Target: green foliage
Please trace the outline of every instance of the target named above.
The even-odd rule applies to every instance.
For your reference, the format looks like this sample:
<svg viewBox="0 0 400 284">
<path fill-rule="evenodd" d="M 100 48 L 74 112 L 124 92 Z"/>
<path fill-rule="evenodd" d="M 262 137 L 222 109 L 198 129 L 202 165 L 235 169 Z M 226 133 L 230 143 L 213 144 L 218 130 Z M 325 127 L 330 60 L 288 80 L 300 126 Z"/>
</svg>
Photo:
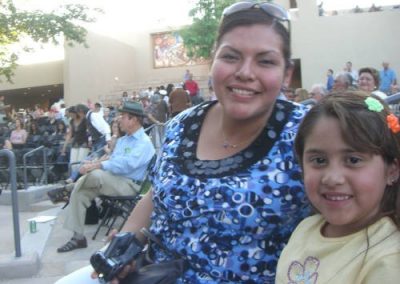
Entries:
<svg viewBox="0 0 400 284">
<path fill-rule="evenodd" d="M 219 22 L 224 8 L 236 2 L 235 0 L 198 0 L 194 7 L 189 14 L 192 17 L 193 21 L 192 25 L 186 27 L 180 30 L 179 32 L 183 39 L 189 57 L 194 58 L 210 58 L 217 32 Z"/>
<path fill-rule="evenodd" d="M 87 45 L 85 39 L 88 31 L 77 23 L 82 22 L 94 22 L 95 18 L 87 16 L 89 9 L 83 5 L 66 5 L 59 8 L 58 10 L 47 13 L 40 11 L 30 11 L 18 10 L 12 0 L 0 1 L 0 78 L 5 77 L 10 83 L 17 64 L 18 55 L 12 51 L 10 45 L 18 42 L 22 39 L 28 37 L 39 43 L 48 43 L 59 44 L 59 37 L 63 34 L 66 43 L 71 46 L 75 43 Z M 29 51 L 29 46 L 24 50 Z"/>
</svg>

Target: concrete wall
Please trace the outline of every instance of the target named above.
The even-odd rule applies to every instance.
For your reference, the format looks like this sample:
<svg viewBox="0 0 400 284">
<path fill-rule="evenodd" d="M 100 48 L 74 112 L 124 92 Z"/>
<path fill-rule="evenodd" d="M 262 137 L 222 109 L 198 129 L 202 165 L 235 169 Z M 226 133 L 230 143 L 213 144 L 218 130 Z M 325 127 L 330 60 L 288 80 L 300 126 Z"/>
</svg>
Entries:
<svg viewBox="0 0 400 284">
<path fill-rule="evenodd" d="M 297 1 L 299 9 L 292 11 L 292 35 L 293 57 L 301 60 L 301 82 L 303 87 L 310 88 L 313 83 L 321 82 L 325 84 L 327 68 L 331 68 L 336 72 L 342 71 L 346 61 L 352 61 L 354 69 L 369 66 L 381 69 L 382 60 L 388 60 L 400 76 L 400 42 L 395 35 L 400 33 L 400 11 L 385 11 L 378 13 L 349 14 L 329 17 L 319 17 L 316 2 L 312 0 L 306 1 Z M 133 53 L 124 55 L 133 61 L 134 76 L 127 75 L 124 79 L 120 79 L 118 83 L 108 80 L 112 87 L 103 88 L 103 93 L 109 89 L 111 94 L 118 94 L 125 90 L 129 91 L 167 83 L 181 81 L 186 68 L 190 70 L 204 87 L 209 71 L 209 65 L 188 66 L 172 68 L 153 68 L 153 60 L 151 34 L 154 33 L 177 29 L 177 27 L 161 27 L 157 30 L 144 28 L 140 31 L 130 32 L 118 36 L 110 35 L 135 48 Z M 106 55 L 105 59 L 99 58 L 94 59 L 97 69 L 100 62 L 112 55 Z M 277 1 L 289 9 L 289 0 Z M 78 56 L 78 50 L 69 55 Z M 98 42 L 92 44 L 97 48 Z M 66 65 L 71 71 L 75 69 Z M 85 59 L 81 56 L 79 62 Z M 76 85 L 82 84 L 76 81 Z"/>
<path fill-rule="evenodd" d="M 293 21 L 293 57 L 301 59 L 302 79 L 303 87 L 308 88 L 314 83 L 321 82 L 326 83 L 326 72 L 329 67 L 336 72 L 342 71 L 346 61 L 352 61 L 354 70 L 367 66 L 382 69 L 381 65 L 383 60 L 389 61 L 391 67 L 395 69 L 400 77 L 400 42 L 397 35 L 400 35 L 400 11 L 385 11 L 377 13 L 346 14 L 338 16 L 322 17 L 318 16 L 315 1 L 297 1 L 299 7 L 298 11 L 299 15 L 298 19 Z"/>
<path fill-rule="evenodd" d="M 198 81 L 205 87 L 209 69 L 209 65 L 187 66 L 172 68 L 153 68 L 153 60 L 151 34 L 171 30 L 176 30 L 178 27 L 165 26 L 157 29 L 144 27 L 139 31 L 126 32 L 118 34 L 118 30 L 107 35 L 88 33 L 89 50 L 79 46 L 72 48 L 66 47 L 64 65 L 60 62 L 43 65 L 24 66 L 17 69 L 14 88 L 43 85 L 64 82 L 64 93 L 67 104 L 85 102 L 88 98 L 94 101 L 101 99 L 106 101 L 111 97 L 115 98 L 125 90 L 129 92 L 150 86 L 154 87 L 161 84 L 180 82 L 186 69 L 190 69 Z M 388 60 L 400 77 L 400 42 L 397 37 L 400 33 L 400 11 L 385 11 L 377 13 L 350 14 L 327 17 L 319 17 L 317 13 L 316 1 L 312 0 L 298 1 L 298 9 L 293 11 L 292 32 L 293 58 L 301 59 L 302 87 L 309 88 L 314 83 L 326 81 L 326 72 L 329 67 L 336 72 L 342 71 L 346 61 L 352 61 L 354 69 L 369 66 L 381 69 L 382 60 Z M 278 2 L 289 8 L 288 0 Z M 0 90 L 9 87 L 7 84 L 2 84 Z"/>
<path fill-rule="evenodd" d="M 89 99 L 94 102 L 103 96 L 113 93 L 120 82 L 124 82 L 132 80 L 141 68 L 135 62 L 134 56 L 136 51 L 134 47 L 121 42 L 114 39 L 93 33 L 89 33 L 87 38 L 88 48 L 80 46 L 72 47 L 66 47 L 64 69 L 64 92 L 67 105 L 80 102 L 84 103 Z"/>
<path fill-rule="evenodd" d="M 4 79 L 0 84 L 0 90 L 4 90 L 15 89 L 40 86 L 56 84 L 62 84 L 64 80 L 63 73 L 63 61 L 57 61 L 53 62 L 49 62 L 41 64 L 26 65 L 22 65 L 17 68 L 15 72 L 15 76 L 12 78 L 14 83 L 9 83 Z"/>
</svg>

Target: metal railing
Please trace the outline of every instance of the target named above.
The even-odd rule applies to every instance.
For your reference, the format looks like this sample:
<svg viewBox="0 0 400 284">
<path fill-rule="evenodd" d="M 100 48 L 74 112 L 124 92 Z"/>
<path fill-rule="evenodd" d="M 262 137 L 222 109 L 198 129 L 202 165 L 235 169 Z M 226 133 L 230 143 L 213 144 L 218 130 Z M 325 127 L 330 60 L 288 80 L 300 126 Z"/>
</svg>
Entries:
<svg viewBox="0 0 400 284">
<path fill-rule="evenodd" d="M 389 106 L 391 110 L 396 116 L 400 116 L 400 92 L 395 94 L 394 94 L 387 97 L 384 100 Z"/>
<path fill-rule="evenodd" d="M 44 145 L 34 149 L 28 152 L 23 155 L 23 169 L 24 173 L 23 177 L 24 181 L 24 188 L 27 189 L 28 187 L 28 177 L 27 179 L 28 173 L 27 175 L 28 169 L 27 162 L 27 158 L 30 157 L 37 152 L 42 151 L 43 155 L 43 161 L 42 165 L 36 167 L 44 168 L 43 169 L 43 178 L 41 182 L 44 181 L 44 185 L 48 183 L 48 177 L 47 158 L 47 149 Z"/>
<path fill-rule="evenodd" d="M 0 151 L 0 156 L 7 156 L 9 165 L 9 177 L 11 185 L 12 210 L 13 216 L 14 237 L 15 249 L 16 257 L 21 257 L 21 245 L 20 234 L 19 217 L 17 188 L 16 179 L 16 165 L 15 154 L 10 150 L 4 149 Z"/>
</svg>

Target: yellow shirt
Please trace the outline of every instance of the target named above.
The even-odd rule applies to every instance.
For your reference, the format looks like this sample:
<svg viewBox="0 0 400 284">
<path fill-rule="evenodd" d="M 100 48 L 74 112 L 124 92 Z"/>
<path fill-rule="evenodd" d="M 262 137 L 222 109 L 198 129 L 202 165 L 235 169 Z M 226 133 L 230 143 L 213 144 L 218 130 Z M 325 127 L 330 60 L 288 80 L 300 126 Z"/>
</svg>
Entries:
<svg viewBox="0 0 400 284">
<path fill-rule="evenodd" d="M 400 283 L 400 232 L 389 217 L 382 218 L 368 228 L 347 236 L 336 238 L 327 238 L 321 235 L 321 229 L 325 222 L 322 216 L 318 214 L 303 220 L 293 233 L 287 245 L 284 249 L 279 259 L 276 276 L 276 283 L 294 284 L 298 283 L 307 284 L 337 283 L 343 284 L 372 283 L 385 284 Z M 368 230 L 369 248 L 367 248 L 367 232 Z"/>
</svg>

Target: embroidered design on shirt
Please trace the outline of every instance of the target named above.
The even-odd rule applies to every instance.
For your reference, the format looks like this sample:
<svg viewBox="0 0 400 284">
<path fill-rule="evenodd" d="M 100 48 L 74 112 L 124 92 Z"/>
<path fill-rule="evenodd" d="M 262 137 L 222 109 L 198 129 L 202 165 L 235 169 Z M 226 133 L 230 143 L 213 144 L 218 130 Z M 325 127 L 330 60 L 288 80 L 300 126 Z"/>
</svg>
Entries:
<svg viewBox="0 0 400 284">
<path fill-rule="evenodd" d="M 126 154 L 130 154 L 132 150 L 132 149 L 128 147 L 124 149 L 124 153 Z"/>
<path fill-rule="evenodd" d="M 316 257 L 308 256 L 305 260 L 303 264 L 298 261 L 293 261 L 290 265 L 288 271 L 288 277 L 289 281 L 288 284 L 316 284 L 318 277 L 318 272 L 317 272 L 320 262 Z"/>
</svg>

